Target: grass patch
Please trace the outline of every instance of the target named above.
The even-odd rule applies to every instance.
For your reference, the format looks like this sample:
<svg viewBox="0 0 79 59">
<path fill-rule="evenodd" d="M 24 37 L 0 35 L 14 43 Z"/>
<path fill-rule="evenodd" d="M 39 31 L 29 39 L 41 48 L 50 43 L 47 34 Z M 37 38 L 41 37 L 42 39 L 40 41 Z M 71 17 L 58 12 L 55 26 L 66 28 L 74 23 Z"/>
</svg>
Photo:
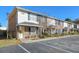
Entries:
<svg viewBox="0 0 79 59">
<path fill-rule="evenodd" d="M 0 42 L 0 48 L 3 47 L 5 47 L 11 45 L 16 45 L 21 43 L 21 41 L 20 40 L 12 39 L 1 39 Z"/>
</svg>

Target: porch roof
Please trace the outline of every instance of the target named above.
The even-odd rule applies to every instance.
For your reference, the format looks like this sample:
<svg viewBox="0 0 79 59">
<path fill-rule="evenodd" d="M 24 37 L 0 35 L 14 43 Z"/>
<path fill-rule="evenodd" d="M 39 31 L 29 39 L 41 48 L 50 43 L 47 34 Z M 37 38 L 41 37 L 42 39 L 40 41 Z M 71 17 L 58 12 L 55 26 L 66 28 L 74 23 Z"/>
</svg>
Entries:
<svg viewBox="0 0 79 59">
<path fill-rule="evenodd" d="M 48 26 L 49 29 L 62 29 L 64 27 L 62 26 L 56 26 L 52 25 L 54 26 Z"/>
<path fill-rule="evenodd" d="M 25 22 L 21 22 L 23 23 L 20 23 L 16 26 L 27 26 L 38 27 L 44 27 L 39 25 L 40 24 L 31 23 Z"/>
<path fill-rule="evenodd" d="M 47 28 L 51 29 L 55 29 L 56 26 L 48 26 Z"/>
</svg>

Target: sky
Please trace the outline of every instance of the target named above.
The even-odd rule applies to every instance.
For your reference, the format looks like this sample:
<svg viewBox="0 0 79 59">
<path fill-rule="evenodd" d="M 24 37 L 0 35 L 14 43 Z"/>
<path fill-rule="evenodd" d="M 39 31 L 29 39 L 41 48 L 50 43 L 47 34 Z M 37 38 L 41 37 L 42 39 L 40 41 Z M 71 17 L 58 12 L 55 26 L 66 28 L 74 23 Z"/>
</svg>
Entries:
<svg viewBox="0 0 79 59">
<path fill-rule="evenodd" d="M 74 19 L 79 18 L 79 6 L 20 6 L 20 7 L 31 10 L 37 12 L 45 14 L 49 16 L 55 17 L 60 19 L 63 20 L 66 18 L 71 18 L 72 20 L 76 20 Z M 3 27 L 9 26 L 8 25 L 8 20 L 7 13 L 11 13 L 14 8 L 14 6 L 0 6 L 0 22 Z"/>
</svg>

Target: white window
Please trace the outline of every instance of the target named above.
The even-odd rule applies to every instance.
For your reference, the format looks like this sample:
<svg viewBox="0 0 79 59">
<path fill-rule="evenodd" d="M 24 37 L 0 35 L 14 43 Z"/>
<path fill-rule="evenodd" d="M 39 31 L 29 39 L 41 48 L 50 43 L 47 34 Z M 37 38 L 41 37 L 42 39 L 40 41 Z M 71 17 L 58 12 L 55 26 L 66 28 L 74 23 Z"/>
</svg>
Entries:
<svg viewBox="0 0 79 59">
<path fill-rule="evenodd" d="M 37 21 L 37 16 L 33 14 L 29 14 L 29 20 L 33 21 Z"/>
<path fill-rule="evenodd" d="M 64 22 L 64 27 L 68 27 L 68 23 Z"/>
<path fill-rule="evenodd" d="M 18 11 L 18 16 L 17 20 L 18 18 L 18 23 L 27 22 L 28 20 L 28 14 L 29 13 L 25 12 Z"/>
<path fill-rule="evenodd" d="M 55 25 L 55 19 L 52 19 L 48 18 L 47 21 L 48 22 L 48 26 Z"/>
<path fill-rule="evenodd" d="M 79 29 L 79 25 L 77 25 L 78 30 Z"/>
<path fill-rule="evenodd" d="M 32 35 L 36 34 L 36 28 L 34 27 L 30 27 L 30 34 Z"/>
</svg>

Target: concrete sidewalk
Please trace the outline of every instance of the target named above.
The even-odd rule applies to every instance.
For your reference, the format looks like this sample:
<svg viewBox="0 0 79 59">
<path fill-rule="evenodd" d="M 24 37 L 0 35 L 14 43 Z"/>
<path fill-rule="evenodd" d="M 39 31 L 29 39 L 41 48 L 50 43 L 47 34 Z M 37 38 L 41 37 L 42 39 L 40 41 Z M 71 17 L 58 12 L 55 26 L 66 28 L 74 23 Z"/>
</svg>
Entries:
<svg viewBox="0 0 79 59">
<path fill-rule="evenodd" d="M 29 43 L 42 41 L 49 40 L 57 39 L 69 37 L 75 36 L 79 36 L 79 35 L 67 35 L 66 36 L 54 37 L 44 38 L 42 39 L 32 40 L 24 39 L 26 40 L 21 42 L 25 43 Z"/>
</svg>

